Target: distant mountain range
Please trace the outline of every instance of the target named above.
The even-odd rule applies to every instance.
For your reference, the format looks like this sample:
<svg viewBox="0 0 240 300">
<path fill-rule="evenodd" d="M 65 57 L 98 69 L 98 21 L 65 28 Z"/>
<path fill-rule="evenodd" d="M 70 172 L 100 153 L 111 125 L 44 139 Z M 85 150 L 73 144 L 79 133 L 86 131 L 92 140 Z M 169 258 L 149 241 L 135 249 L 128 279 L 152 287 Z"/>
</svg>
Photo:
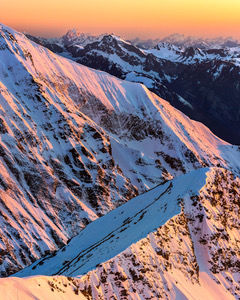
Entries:
<svg viewBox="0 0 240 300">
<path fill-rule="evenodd" d="M 172 35 L 160 41 L 152 48 L 146 47 L 136 41 L 130 42 L 113 35 L 90 36 L 73 31 L 69 31 L 66 35 L 56 40 L 49 40 L 27 36 L 32 40 L 63 56 L 71 59 L 81 64 L 97 69 L 105 71 L 122 79 L 145 84 L 151 90 L 193 119 L 202 122 L 220 137 L 234 144 L 240 144 L 240 133 L 238 129 L 240 125 L 240 47 L 237 41 L 229 38 L 207 39 L 201 39 L 186 37 L 179 35 Z"/>
<path fill-rule="evenodd" d="M 145 49 L 150 49 L 155 48 L 158 44 L 162 42 L 166 42 L 174 45 L 187 48 L 189 47 L 205 49 L 222 48 L 228 48 L 240 46 L 240 40 L 230 37 L 204 38 L 175 33 L 170 35 L 163 38 L 149 39 L 142 39 L 137 37 L 132 39 L 123 39 L 140 48 Z M 83 47 L 90 43 L 101 40 L 104 35 L 113 35 L 115 34 L 104 33 L 99 35 L 95 35 L 81 32 L 80 30 L 75 29 L 71 29 L 65 34 L 59 38 L 49 38 L 35 37 L 31 35 L 27 34 L 28 37 L 33 38 L 39 39 L 39 41 L 54 43 L 64 48 L 71 45 L 77 44 Z"/>
<path fill-rule="evenodd" d="M 185 47 L 185 48 L 189 47 L 205 49 L 222 48 L 235 47 L 240 45 L 240 41 L 231 37 L 227 37 L 207 38 L 203 38 L 191 36 L 187 36 L 183 34 L 176 34 L 178 33 L 167 36 L 161 39 L 146 40 L 136 39 L 132 41 L 135 45 L 146 48 L 146 49 L 153 48 L 159 43 L 162 42 L 166 42 L 172 44 L 176 46 Z"/>
</svg>

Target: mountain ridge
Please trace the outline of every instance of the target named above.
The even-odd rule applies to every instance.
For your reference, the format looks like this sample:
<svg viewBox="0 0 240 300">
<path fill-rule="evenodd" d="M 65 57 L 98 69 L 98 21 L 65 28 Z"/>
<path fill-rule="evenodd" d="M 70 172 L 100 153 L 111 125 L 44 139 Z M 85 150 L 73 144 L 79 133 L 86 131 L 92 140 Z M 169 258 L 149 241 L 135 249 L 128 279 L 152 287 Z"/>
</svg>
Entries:
<svg viewBox="0 0 240 300">
<path fill-rule="evenodd" d="M 239 178 L 234 178 L 233 174 L 225 169 L 215 168 L 208 169 L 206 167 L 178 177 L 169 182 L 135 198 L 89 225 L 83 232 L 55 255 L 39 261 L 15 275 L 20 277 L 39 274 L 49 275 L 55 273 L 75 277 L 70 280 L 79 294 L 85 295 L 86 299 L 95 299 L 108 297 L 116 299 L 127 299 L 152 298 L 179 299 L 180 295 L 188 299 L 200 299 L 204 295 L 208 295 L 208 299 L 215 299 L 216 295 L 225 299 L 236 299 L 239 295 L 239 277 L 240 259 L 238 254 L 232 255 L 237 250 L 238 236 L 237 229 L 239 225 L 238 215 L 239 206 L 232 207 L 233 201 L 235 205 L 239 199 Z M 55 290 L 65 289 L 58 277 L 48 277 Z M 129 245 L 127 249 L 119 248 L 116 243 L 129 239 Z M 109 222 L 115 226 L 117 230 L 101 225 Z M 87 247 L 90 242 L 94 246 L 86 248 L 87 252 L 80 249 Z M 223 197 L 219 199 L 218 194 L 223 192 Z M 100 242 L 94 243 L 94 236 Z M 87 244 L 80 239 L 88 239 Z M 99 233 L 107 236 L 103 239 Z M 105 233 L 101 233 L 101 229 L 105 229 Z M 56 273 L 56 265 L 60 269 Z M 95 255 L 90 255 L 93 250 Z"/>
<path fill-rule="evenodd" d="M 227 270 L 224 278 L 214 278 L 220 282 L 222 294 L 229 288 L 229 295 L 238 294 L 237 284 L 238 278 L 231 275 L 239 267 L 237 261 L 228 259 L 232 250 L 237 258 L 234 223 L 238 207 L 231 208 L 227 203 L 238 199 L 239 179 L 233 177 L 240 176 L 240 148 L 232 145 L 217 137 L 204 125 L 191 119 L 149 90 L 143 84 L 120 80 L 104 72 L 94 70 L 57 55 L 33 42 L 20 33 L 1 25 L 0 30 L 0 186 L 1 199 L 0 204 L 0 254 L 0 266 L 1 276 L 8 276 L 33 263 L 38 259 L 56 256 L 75 240 L 73 236 L 84 235 L 83 227 L 89 230 L 101 221 L 110 210 L 112 215 L 120 211 L 123 203 L 131 204 L 128 200 L 160 184 L 166 187 L 160 194 L 166 191 L 170 180 L 181 182 L 175 192 L 184 188 L 184 182 L 198 179 L 191 175 L 191 171 L 205 178 L 203 167 L 215 167 L 208 173 L 209 183 L 204 191 L 203 197 L 190 199 L 191 206 L 195 207 L 195 220 L 208 223 L 209 218 L 214 221 L 214 229 L 204 233 L 210 236 L 201 236 L 201 245 L 213 239 L 209 252 L 212 273 Z M 39 279 L 43 285 L 64 294 L 66 282 L 71 281 L 68 293 L 79 293 L 90 300 L 100 287 L 99 297 L 104 297 L 104 271 L 108 272 L 111 279 L 111 264 L 115 265 L 119 252 L 117 256 L 109 257 L 104 269 L 93 270 L 94 263 L 89 274 L 77 283 L 72 279 L 62 278 L 61 288 L 56 282 L 58 277 Z M 129 278 L 129 283 L 141 281 L 148 270 L 135 266 L 125 257 L 120 259 L 132 265 L 126 270 L 114 270 L 116 280 L 113 287 L 108 286 L 110 295 L 116 294 L 127 298 L 125 284 L 120 284 L 119 279 Z M 169 254 L 157 249 L 154 253 L 148 239 L 143 241 L 149 248 L 153 259 L 159 256 L 164 267 L 168 268 L 167 258 Z M 140 244 L 134 249 L 127 244 L 125 250 L 135 257 L 137 252 L 141 257 L 141 264 L 145 265 L 145 259 L 141 249 L 141 235 L 138 239 Z M 38 284 L 38 279 L 26 279 L 23 292 L 29 296 L 36 291 L 34 286 Z M 140 296 L 157 273 L 151 270 L 146 284 L 144 280 L 144 287 L 136 285 Z M 0 289 L 16 283 L 19 288 L 19 281 L 14 279 L 0 279 Z M 171 228 L 182 223 L 186 216 L 182 216 L 170 218 Z M 193 251 L 188 258 L 191 266 L 190 273 L 197 275 Z M 137 209 L 137 205 L 134 205 L 139 222 L 143 222 L 149 211 L 146 204 L 144 216 Z M 189 218 L 188 222 L 192 227 L 192 234 L 198 238 L 199 230 L 193 219 Z M 168 296 L 168 284 L 162 285 L 162 280 L 157 292 Z M 174 195 L 172 205 L 173 211 L 181 211 Z M 224 253 L 218 253 L 214 242 L 221 243 Z M 180 258 L 176 265 L 183 259 L 181 247 L 185 244 L 179 239 Z M 31 280 L 34 289 L 29 295 L 27 284 Z M 136 222 L 126 218 L 122 221 L 125 225 Z M 144 238 L 156 228 L 158 224 L 144 233 Z M 230 250 L 227 246 L 227 237 L 232 241 Z M 226 275 L 234 282 L 231 288 Z M 189 239 L 190 234 L 183 225 L 184 231 Z M 198 188 L 193 196 L 200 196 Z M 215 260 L 220 258 L 222 263 L 216 264 Z M 98 274 L 103 282 L 99 286 Z M 92 284 L 91 295 L 87 294 Z M 127 229 L 119 233 L 127 234 Z M 163 281 L 169 277 L 165 273 Z M 152 214 L 158 211 L 152 208 Z M 204 216 L 199 212 L 205 210 Z M 145 193 L 138 197 L 146 197 Z M 184 294 L 181 288 L 178 292 Z M 148 193 L 155 193 L 154 189 Z M 225 228 L 221 228 L 225 221 Z M 183 272 L 187 274 L 184 266 Z"/>
<path fill-rule="evenodd" d="M 95 39 L 88 42 L 81 47 L 77 41 L 64 49 L 62 55 L 87 66 L 107 72 L 122 79 L 145 84 L 151 90 L 162 98 L 168 101 L 175 107 L 194 119 L 202 122 L 216 134 L 222 138 L 232 143 L 239 144 L 239 137 L 237 128 L 239 127 L 239 87 L 238 83 L 239 79 L 239 62 L 240 48 L 238 44 L 227 47 L 214 46 L 205 48 L 200 48 L 196 45 L 189 45 L 186 47 L 182 45 L 172 44 L 168 40 L 160 41 L 151 49 L 143 49 L 138 46 L 113 35 L 102 35 Z M 226 105 L 230 101 L 231 105 Z M 52 46 L 51 50 L 55 51 Z"/>
</svg>

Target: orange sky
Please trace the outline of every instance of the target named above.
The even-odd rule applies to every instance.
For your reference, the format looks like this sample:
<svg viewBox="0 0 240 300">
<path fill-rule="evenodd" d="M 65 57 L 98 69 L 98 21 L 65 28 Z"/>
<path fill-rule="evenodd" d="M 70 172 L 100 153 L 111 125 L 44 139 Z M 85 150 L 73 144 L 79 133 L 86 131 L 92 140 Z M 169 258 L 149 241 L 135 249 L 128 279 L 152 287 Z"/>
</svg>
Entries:
<svg viewBox="0 0 240 300">
<path fill-rule="evenodd" d="M 103 33 L 108 32 L 122 35 L 124 37 L 131 37 L 138 36 L 146 38 L 151 37 L 159 37 L 173 33 L 182 33 L 201 36 L 232 36 L 240 38 L 240 0 L 129 0 L 38 0 L 0 0 L 0 22 L 20 30 L 43 36 L 57 36 L 64 33 L 69 29 L 74 28 L 79 28 L 82 32 Z"/>
</svg>

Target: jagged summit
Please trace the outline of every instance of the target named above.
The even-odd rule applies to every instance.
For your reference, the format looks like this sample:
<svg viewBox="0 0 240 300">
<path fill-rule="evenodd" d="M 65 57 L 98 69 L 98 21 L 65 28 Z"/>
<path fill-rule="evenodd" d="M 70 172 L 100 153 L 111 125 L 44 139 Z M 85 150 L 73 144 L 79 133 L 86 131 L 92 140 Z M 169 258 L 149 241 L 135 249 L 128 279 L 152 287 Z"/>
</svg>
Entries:
<svg viewBox="0 0 240 300">
<path fill-rule="evenodd" d="M 100 35 L 93 35 L 88 33 L 84 33 L 77 29 L 70 29 L 66 34 L 62 36 L 59 40 L 64 46 L 68 47 L 74 45 L 78 46 L 79 47 L 83 47 L 90 43 L 92 43 L 100 40 L 104 34 Z"/>
</svg>

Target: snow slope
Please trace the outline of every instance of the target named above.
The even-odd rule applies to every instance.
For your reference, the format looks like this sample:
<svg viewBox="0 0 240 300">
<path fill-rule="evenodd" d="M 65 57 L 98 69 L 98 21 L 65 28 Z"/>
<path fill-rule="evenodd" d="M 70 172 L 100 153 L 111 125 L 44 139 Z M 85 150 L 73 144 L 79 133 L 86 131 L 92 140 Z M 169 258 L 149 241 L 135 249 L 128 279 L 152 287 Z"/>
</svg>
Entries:
<svg viewBox="0 0 240 300">
<path fill-rule="evenodd" d="M 76 299 L 80 300 L 87 299 L 83 294 L 79 292 L 75 285 L 72 282 L 72 280 L 68 280 L 68 278 L 62 277 L 55 277 L 55 278 L 43 276 L 36 276 L 38 277 L 26 278 L 27 279 L 12 278 L 0 279 L 0 299 L 13 300 L 17 299 L 20 300 L 30 300 L 34 299 L 49 300 L 55 300 Z"/>
<path fill-rule="evenodd" d="M 205 297 L 209 299 L 239 299 L 240 267 L 239 244 L 239 204 L 240 196 L 239 191 L 240 183 L 239 178 L 235 178 L 233 174 L 227 170 L 214 168 L 209 170 L 201 170 L 193 172 L 190 180 L 189 175 L 185 175 L 172 181 L 173 186 L 169 194 L 165 194 L 156 201 L 156 207 L 154 211 L 159 210 L 164 204 L 164 199 L 168 198 L 165 207 L 167 213 L 168 207 L 173 201 L 177 207 L 180 202 L 181 211 L 162 226 L 154 230 L 145 238 L 132 245 L 120 254 L 106 262 L 98 265 L 96 269 L 81 277 L 79 285 L 83 291 L 91 288 L 93 299 L 108 297 L 132 299 L 201 299 Z M 146 213 L 141 221 L 144 227 L 153 222 L 151 217 L 145 219 Z M 163 210 L 158 220 L 164 219 L 167 214 Z M 181 193 L 189 183 L 189 190 L 182 194 Z M 174 191 L 178 179 L 179 185 L 174 196 Z M 151 216 L 155 216 L 154 212 Z"/>
<path fill-rule="evenodd" d="M 151 92 L 143 85 L 120 80 L 104 72 L 92 70 L 61 57 L 27 39 L 24 35 L 4 26 L 0 25 L 0 167 L 1 202 L 0 225 L 1 276 L 9 275 L 40 258 L 60 248 L 89 223 L 140 193 L 156 185 L 176 176 L 204 166 L 221 166 L 230 169 L 238 175 L 240 170 L 239 149 L 223 141 L 215 136 L 202 124 L 193 121 Z"/>
<path fill-rule="evenodd" d="M 149 298 L 180 299 L 200 299 L 204 295 L 213 300 L 218 294 L 218 299 L 238 299 L 239 295 L 240 272 L 239 239 L 239 204 L 240 196 L 239 192 L 240 182 L 239 178 L 235 178 L 231 172 L 220 168 L 203 168 L 178 177 L 139 196 L 90 224 L 66 246 L 55 254 L 37 262 L 16 274 L 19 277 L 30 276 L 39 274 L 46 275 L 54 274 L 78 277 L 72 279 L 79 292 L 85 292 L 92 299 L 103 299 L 107 298 L 122 299 L 145 299 Z M 58 282 L 58 276 L 51 279 Z"/>
<path fill-rule="evenodd" d="M 183 198 L 189 189 L 198 190 L 204 185 L 206 169 L 201 169 L 179 177 L 135 198 L 128 201 L 125 205 L 121 206 L 90 224 L 79 235 L 72 239 L 68 245 L 59 252 L 52 258 L 46 258 L 17 273 L 17 275 L 23 277 L 38 274 L 50 275 L 57 274 L 63 274 L 69 276 L 77 276 L 86 273 L 101 263 L 108 260 L 124 250 L 134 243 L 147 236 L 147 234 L 166 223 L 170 219 L 181 212 L 181 208 L 178 199 Z M 63 261 L 62 265 L 58 264 Z"/>
</svg>

